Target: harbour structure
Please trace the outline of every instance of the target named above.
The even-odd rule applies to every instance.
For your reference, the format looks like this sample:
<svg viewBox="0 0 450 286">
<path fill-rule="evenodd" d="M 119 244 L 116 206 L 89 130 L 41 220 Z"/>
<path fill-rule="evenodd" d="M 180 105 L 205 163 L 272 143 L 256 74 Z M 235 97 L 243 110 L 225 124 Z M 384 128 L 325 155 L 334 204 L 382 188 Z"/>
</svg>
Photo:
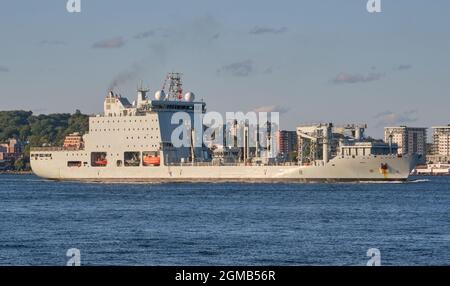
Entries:
<svg viewBox="0 0 450 286">
<path fill-rule="evenodd" d="M 348 155 L 358 155 L 353 153 L 358 151 L 364 141 L 364 134 L 368 124 L 351 124 L 336 126 L 331 123 L 321 124 L 302 125 L 297 128 L 298 144 L 298 162 L 301 164 L 309 164 L 318 160 L 326 156 L 325 160 L 328 160 L 328 157 L 335 157 L 349 150 L 355 150 L 352 152 L 346 154 Z M 383 154 L 395 154 L 393 150 L 386 149 L 387 151 Z M 342 147 L 347 145 L 348 149 L 342 149 Z M 364 142 L 368 144 L 371 142 Z"/>
</svg>

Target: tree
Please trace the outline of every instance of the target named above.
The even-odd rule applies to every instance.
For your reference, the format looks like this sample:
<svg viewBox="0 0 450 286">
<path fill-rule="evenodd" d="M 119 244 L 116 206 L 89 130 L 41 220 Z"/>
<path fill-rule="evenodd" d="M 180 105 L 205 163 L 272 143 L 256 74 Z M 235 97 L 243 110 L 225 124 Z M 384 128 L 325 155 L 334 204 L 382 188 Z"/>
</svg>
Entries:
<svg viewBox="0 0 450 286">
<path fill-rule="evenodd" d="M 20 159 L 16 160 L 14 165 L 17 170 L 24 170 L 29 168 L 29 146 L 37 147 L 45 144 L 51 146 L 62 145 L 65 136 L 76 131 L 82 134 L 88 132 L 89 116 L 82 114 L 80 110 L 76 110 L 73 115 L 66 113 L 42 115 L 33 115 L 31 111 L 16 110 L 18 111 L 0 111 L 0 143 L 6 142 L 11 138 L 16 138 L 28 144 L 25 148 Z"/>
<path fill-rule="evenodd" d="M 20 158 L 18 159 L 14 162 L 14 164 L 15 170 L 19 171 L 23 171 L 27 169 L 26 167 L 26 163 L 24 159 L 25 158 Z"/>
</svg>

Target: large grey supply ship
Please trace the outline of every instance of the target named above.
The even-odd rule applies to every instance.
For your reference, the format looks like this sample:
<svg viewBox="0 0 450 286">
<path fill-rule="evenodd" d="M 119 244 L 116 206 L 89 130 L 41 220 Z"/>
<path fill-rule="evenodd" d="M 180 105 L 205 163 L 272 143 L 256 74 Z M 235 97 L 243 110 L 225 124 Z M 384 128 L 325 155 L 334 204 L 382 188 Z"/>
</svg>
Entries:
<svg viewBox="0 0 450 286">
<path fill-rule="evenodd" d="M 270 146 L 261 147 L 258 142 L 251 148 L 247 145 L 242 148 L 225 144 L 221 146 L 207 146 L 203 144 L 199 147 L 190 146 L 174 147 L 171 141 L 171 135 L 178 126 L 171 123 L 172 116 L 177 112 L 186 112 L 194 121 L 195 106 L 200 106 L 202 113 L 206 112 L 206 104 L 202 101 L 195 101 L 194 94 L 190 92 L 182 95 L 180 74 L 170 73 L 163 88 L 155 93 L 154 99 L 149 99 L 146 94 L 148 90 L 139 88 L 136 102 L 131 103 L 125 98 L 110 91 L 104 102 L 104 114 L 89 117 L 89 132 L 83 136 L 75 134 L 68 138 L 63 147 L 39 147 L 31 149 L 31 166 L 34 173 L 40 177 L 57 180 L 69 180 L 135 182 L 173 182 L 177 181 L 190 182 L 294 182 L 317 181 L 406 181 L 417 162 L 417 156 L 397 155 L 392 144 L 366 141 L 361 136 L 361 129 L 357 128 L 353 140 L 333 140 L 333 124 L 322 124 L 298 128 L 299 152 L 297 162 L 286 162 L 269 155 Z"/>
</svg>

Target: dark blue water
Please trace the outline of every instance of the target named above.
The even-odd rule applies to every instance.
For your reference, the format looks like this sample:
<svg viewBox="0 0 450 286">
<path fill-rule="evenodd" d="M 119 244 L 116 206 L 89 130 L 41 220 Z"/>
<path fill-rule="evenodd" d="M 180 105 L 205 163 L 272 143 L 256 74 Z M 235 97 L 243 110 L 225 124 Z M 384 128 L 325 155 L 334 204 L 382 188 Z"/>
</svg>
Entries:
<svg viewBox="0 0 450 286">
<path fill-rule="evenodd" d="M 146 184 L 127 185 L 117 184 L 93 184 L 45 181 L 31 175 L 0 175 L 0 265 L 66 265 L 66 250 L 74 247 L 81 250 L 81 265 L 322 265 L 366 265 L 368 258 L 365 254 L 369 248 L 378 248 L 381 252 L 381 264 L 386 265 L 450 265 L 450 177 L 434 178 L 418 178 L 414 183 L 399 184 Z"/>
</svg>

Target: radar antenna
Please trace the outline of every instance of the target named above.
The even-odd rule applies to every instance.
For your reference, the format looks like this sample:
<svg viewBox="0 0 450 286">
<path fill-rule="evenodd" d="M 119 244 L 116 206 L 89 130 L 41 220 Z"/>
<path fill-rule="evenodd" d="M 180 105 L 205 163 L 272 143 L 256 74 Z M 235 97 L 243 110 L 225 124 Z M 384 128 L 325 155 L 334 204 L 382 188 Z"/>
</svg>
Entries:
<svg viewBox="0 0 450 286">
<path fill-rule="evenodd" d="M 165 91 L 169 100 L 182 100 L 183 96 L 182 82 L 181 77 L 182 77 L 182 73 L 175 73 L 173 72 L 168 74 L 163 84 L 162 89 L 164 91 Z M 168 88 L 168 90 L 165 89 Z"/>
</svg>

